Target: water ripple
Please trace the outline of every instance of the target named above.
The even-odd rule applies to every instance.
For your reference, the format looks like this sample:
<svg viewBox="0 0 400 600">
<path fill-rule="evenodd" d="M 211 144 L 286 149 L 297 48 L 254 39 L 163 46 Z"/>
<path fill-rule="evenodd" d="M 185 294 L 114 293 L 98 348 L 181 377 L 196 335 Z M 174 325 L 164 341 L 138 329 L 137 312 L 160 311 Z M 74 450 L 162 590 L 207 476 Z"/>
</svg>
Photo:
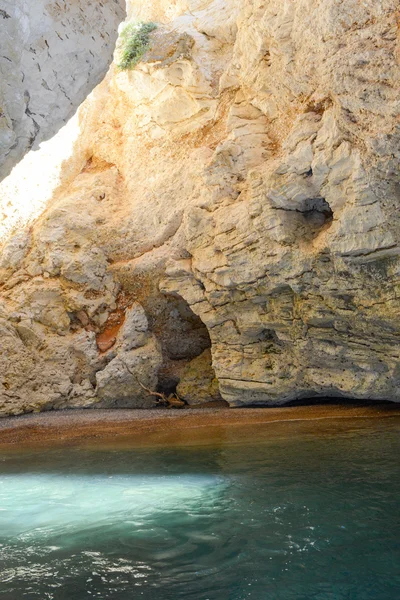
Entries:
<svg viewBox="0 0 400 600">
<path fill-rule="evenodd" d="M 286 440 L 229 447 L 141 451 L 66 451 L 43 454 L 2 457 L 0 479 L 0 599 L 9 600 L 81 600 L 94 597 L 103 600 L 181 600 L 395 600 L 400 588 L 400 530 L 399 525 L 400 481 L 397 459 L 400 442 L 399 430 L 363 432 L 347 437 Z"/>
</svg>

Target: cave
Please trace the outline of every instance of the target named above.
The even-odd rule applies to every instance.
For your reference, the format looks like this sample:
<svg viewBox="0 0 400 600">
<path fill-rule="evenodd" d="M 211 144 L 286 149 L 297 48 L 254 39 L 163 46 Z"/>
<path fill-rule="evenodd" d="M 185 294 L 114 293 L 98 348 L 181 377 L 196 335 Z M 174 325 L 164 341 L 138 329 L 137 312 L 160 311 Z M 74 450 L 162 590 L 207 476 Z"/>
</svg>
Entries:
<svg viewBox="0 0 400 600">
<path fill-rule="evenodd" d="M 183 369 L 194 359 L 199 356 L 206 350 L 211 349 L 211 341 L 207 328 L 201 320 L 191 309 L 189 305 L 182 297 L 173 295 L 162 295 L 157 299 L 158 310 L 153 309 L 149 316 L 149 322 L 150 330 L 154 333 L 161 344 L 163 359 L 163 364 L 158 374 L 158 391 L 166 394 L 175 393 L 180 380 Z"/>
<path fill-rule="evenodd" d="M 0 598 L 42 600 L 101 598 L 109 600 L 289 600 L 393 600 L 399 597 L 400 308 L 399 1 L 313 0 L 72 0 L 6 0 L 0 11 L 1 42 L 0 131 L 0 235 Z"/>
</svg>

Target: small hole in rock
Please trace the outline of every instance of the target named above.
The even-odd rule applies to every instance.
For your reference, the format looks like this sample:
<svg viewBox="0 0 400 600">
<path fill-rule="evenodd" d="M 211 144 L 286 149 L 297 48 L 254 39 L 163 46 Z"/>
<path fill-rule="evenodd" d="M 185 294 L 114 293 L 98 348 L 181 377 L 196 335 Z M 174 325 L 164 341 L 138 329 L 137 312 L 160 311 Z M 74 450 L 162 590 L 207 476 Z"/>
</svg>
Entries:
<svg viewBox="0 0 400 600">
<path fill-rule="evenodd" d="M 333 212 L 328 202 L 322 197 L 316 198 L 310 198 L 305 201 L 305 209 L 303 212 L 303 216 L 307 221 L 311 221 L 320 226 L 322 226 L 328 223 L 331 223 L 333 219 Z"/>
</svg>

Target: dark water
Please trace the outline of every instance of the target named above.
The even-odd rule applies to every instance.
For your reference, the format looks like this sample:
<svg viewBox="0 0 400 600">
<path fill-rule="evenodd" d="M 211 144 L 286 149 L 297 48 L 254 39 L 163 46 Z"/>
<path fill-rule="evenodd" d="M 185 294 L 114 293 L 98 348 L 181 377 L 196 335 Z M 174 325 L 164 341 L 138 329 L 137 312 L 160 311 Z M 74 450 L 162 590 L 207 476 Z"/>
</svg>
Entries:
<svg viewBox="0 0 400 600">
<path fill-rule="evenodd" d="M 367 426 L 359 430 L 340 430 L 322 435 L 296 433 L 295 427 L 271 440 L 266 432 L 234 444 L 224 441 L 201 447 L 142 449 L 70 449 L 0 455 L 0 599 L 80 600 L 91 598 L 106 600 L 154 599 L 237 600 L 394 600 L 400 598 L 400 471 L 399 467 L 400 427 L 394 418 Z"/>
</svg>

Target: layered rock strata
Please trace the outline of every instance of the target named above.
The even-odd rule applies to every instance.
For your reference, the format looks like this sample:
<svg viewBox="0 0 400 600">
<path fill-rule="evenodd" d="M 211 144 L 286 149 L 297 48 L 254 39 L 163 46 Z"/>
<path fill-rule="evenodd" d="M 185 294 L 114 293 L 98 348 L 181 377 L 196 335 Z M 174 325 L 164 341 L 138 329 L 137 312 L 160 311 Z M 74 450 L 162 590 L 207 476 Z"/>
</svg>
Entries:
<svg viewBox="0 0 400 600">
<path fill-rule="evenodd" d="M 400 54 L 399 14 L 396 1 L 293 0 L 194 0 L 169 4 L 137 2 L 130 7 L 130 18 L 158 22 L 148 51 L 133 71 L 112 70 L 80 110 L 82 133 L 66 180 L 34 227 L 9 237 L 0 254 L 2 283 L 0 380 L 1 414 L 70 406 L 150 406 L 154 400 L 140 386 L 186 395 L 189 403 L 206 400 L 196 389 L 196 381 L 213 396 L 218 381 L 220 395 L 232 405 L 277 405 L 304 398 L 323 396 L 400 401 L 400 278 L 399 176 Z"/>
</svg>

